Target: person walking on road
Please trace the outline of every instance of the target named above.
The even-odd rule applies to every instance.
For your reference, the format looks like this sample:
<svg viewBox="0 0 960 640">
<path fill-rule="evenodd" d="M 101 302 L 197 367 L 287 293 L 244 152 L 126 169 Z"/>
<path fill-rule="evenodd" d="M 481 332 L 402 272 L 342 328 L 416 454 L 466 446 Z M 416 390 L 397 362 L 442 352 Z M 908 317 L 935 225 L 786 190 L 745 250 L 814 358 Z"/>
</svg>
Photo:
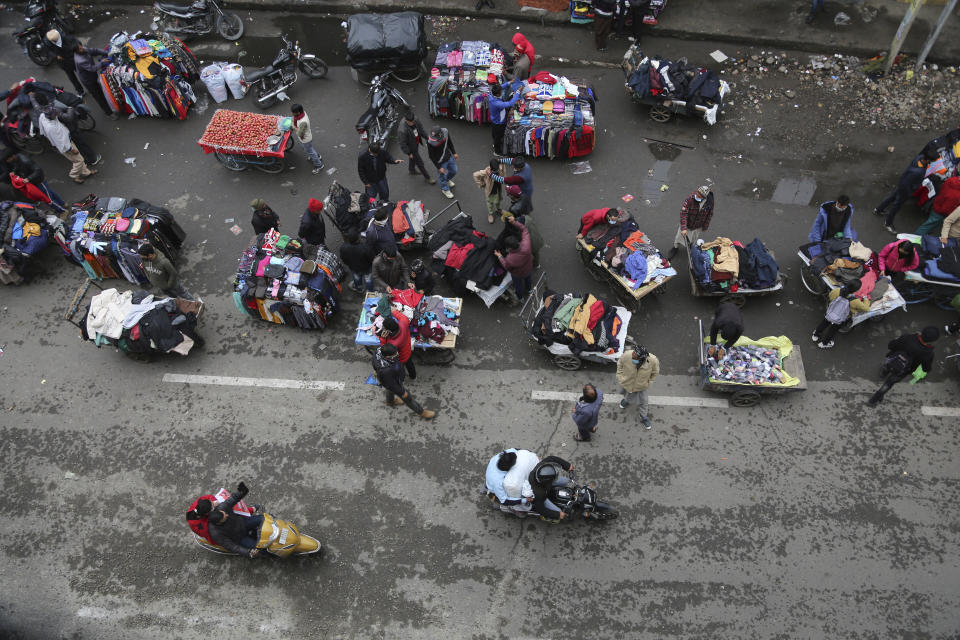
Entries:
<svg viewBox="0 0 960 640">
<path fill-rule="evenodd" d="M 404 386 L 405 372 L 404 365 L 400 362 L 397 348 L 391 344 L 386 344 L 379 347 L 373 358 L 373 365 L 377 379 L 384 389 L 385 401 L 388 406 L 397 406 L 405 404 L 416 414 L 425 419 L 435 418 L 436 412 L 422 407 Z"/>
<path fill-rule="evenodd" d="M 354 292 L 361 293 L 365 289 L 372 292 L 374 285 L 371 273 L 373 259 L 370 248 L 361 239 L 359 233 L 355 230 L 349 230 L 345 235 L 344 241 L 339 250 L 340 256 L 344 263 L 350 268 L 354 280 L 349 286 Z"/>
<path fill-rule="evenodd" d="M 194 300 L 193 296 L 179 283 L 179 276 L 176 270 L 167 258 L 156 251 L 152 244 L 146 243 L 139 247 L 138 252 L 140 256 L 143 269 L 152 286 L 172 298 L 182 298 L 188 300 Z"/>
<path fill-rule="evenodd" d="M 594 20 L 594 31 L 595 45 L 598 52 L 605 52 L 607 47 L 607 40 L 613 28 L 614 18 L 614 14 L 617 9 L 617 0 L 593 0 Z"/>
<path fill-rule="evenodd" d="M 881 375 L 885 377 L 882 385 L 867 402 L 868 406 L 875 407 L 883 400 L 885 395 L 894 384 L 903 380 L 912 374 L 916 380 L 922 379 L 932 368 L 934 349 L 933 343 L 940 337 L 939 328 L 932 326 L 927 326 L 918 334 L 913 333 L 904 334 L 888 343 L 888 352 L 884 363 L 881 369 Z"/>
<path fill-rule="evenodd" d="M 293 117 L 294 131 L 307 157 L 313 165 L 312 173 L 315 175 L 320 173 L 324 167 L 323 159 L 315 149 L 312 142 L 313 137 L 309 118 L 300 104 L 294 104 L 290 106 Z"/>
<path fill-rule="evenodd" d="M 68 127 L 60 121 L 58 111 L 52 106 L 43 106 L 38 120 L 40 133 L 47 138 L 51 145 L 61 153 L 71 164 L 69 176 L 76 184 L 83 184 L 86 178 L 97 173 L 97 170 L 90 168 L 72 139 Z"/>
<path fill-rule="evenodd" d="M 497 218 L 500 214 L 502 203 L 502 198 L 503 188 L 501 184 L 492 179 L 492 175 L 498 174 L 500 167 L 499 161 L 495 158 L 490 160 L 489 167 L 472 173 L 473 178 L 479 189 L 483 191 L 485 195 L 485 201 L 488 214 L 487 219 L 489 224 L 493 224 L 496 216 Z"/>
<path fill-rule="evenodd" d="M 659 360 L 642 345 L 635 345 L 632 350 L 625 350 L 617 363 L 617 379 L 623 390 L 624 396 L 619 405 L 622 410 L 633 404 L 639 407 L 640 419 L 646 430 L 650 430 L 652 426 L 649 415 L 648 389 L 659 374 Z"/>
<path fill-rule="evenodd" d="M 252 212 L 252 216 L 251 223 L 255 234 L 262 234 L 272 229 L 279 230 L 280 224 L 279 217 L 267 204 L 264 200 L 259 198 L 251 201 L 250 205 Z"/>
<path fill-rule="evenodd" d="M 924 155 L 918 155 L 901 175 L 896 186 L 874 210 L 874 214 L 882 217 L 889 206 L 889 211 L 885 214 L 884 225 L 886 230 L 892 234 L 896 235 L 896 230 L 893 225 L 895 217 L 903 205 L 910 200 L 913 194 L 920 186 L 924 178 L 927 164 Z"/>
<path fill-rule="evenodd" d="M 451 188 L 455 186 L 453 179 L 459 171 L 456 162 L 459 158 L 452 140 L 447 129 L 439 126 L 433 126 L 427 144 L 428 155 L 433 163 L 437 167 L 441 193 L 446 197 L 451 199 L 454 197 Z"/>
<path fill-rule="evenodd" d="M 389 188 L 386 176 L 386 164 L 400 164 L 401 160 L 393 158 L 387 150 L 381 148 L 380 144 L 374 142 L 369 144 L 367 149 L 358 156 L 358 173 L 361 181 L 364 185 L 366 195 L 370 198 L 377 198 L 384 202 L 389 200 Z"/>
<path fill-rule="evenodd" d="M 419 147 L 424 144 L 427 135 L 422 124 L 411 109 L 407 111 L 398 131 L 398 140 L 400 148 L 408 156 L 408 169 L 411 176 L 418 175 L 418 170 L 429 184 L 436 184 L 436 180 L 430 176 L 419 153 Z"/>
<path fill-rule="evenodd" d="M 521 87 L 516 87 L 511 98 L 507 100 L 503 100 L 503 87 L 499 84 L 494 84 L 491 88 L 491 94 L 488 101 L 492 135 L 493 152 L 499 155 L 503 155 L 503 141 L 505 133 L 507 115 L 509 111 L 517 102 L 520 98 L 521 94 Z"/>
<path fill-rule="evenodd" d="M 575 440 L 588 443 L 593 435 L 598 429 L 599 412 L 603 402 L 603 392 L 597 389 L 591 384 L 586 384 L 583 388 L 582 395 L 572 409 L 573 420 L 579 431 L 572 436 Z"/>
<path fill-rule="evenodd" d="M 71 107 L 65 110 L 61 110 L 50 104 L 49 98 L 43 94 L 31 94 L 35 105 L 42 112 L 49 109 L 48 113 L 55 113 L 57 118 L 67 129 L 71 141 L 80 153 L 86 165 L 92 167 L 102 162 L 102 156 L 93 149 L 80 134 L 76 110 Z"/>
<path fill-rule="evenodd" d="M 82 97 L 85 92 L 84 88 L 77 76 L 74 55 L 78 45 L 77 39 L 70 34 L 52 29 L 46 33 L 46 45 L 55 55 L 57 64 L 67 76 L 74 87 L 77 94 Z"/>
<path fill-rule="evenodd" d="M 323 202 L 314 198 L 310 198 L 308 202 L 308 206 L 301 219 L 298 231 L 298 236 L 310 245 L 321 245 L 325 244 L 325 224 L 322 213 L 323 209 Z"/>
<path fill-rule="evenodd" d="M 681 205 L 680 222 L 674 241 L 674 245 L 666 257 L 669 262 L 674 258 L 681 247 L 697 244 L 700 234 L 708 229 L 714 210 L 714 195 L 709 186 L 703 185 L 687 197 Z"/>
</svg>

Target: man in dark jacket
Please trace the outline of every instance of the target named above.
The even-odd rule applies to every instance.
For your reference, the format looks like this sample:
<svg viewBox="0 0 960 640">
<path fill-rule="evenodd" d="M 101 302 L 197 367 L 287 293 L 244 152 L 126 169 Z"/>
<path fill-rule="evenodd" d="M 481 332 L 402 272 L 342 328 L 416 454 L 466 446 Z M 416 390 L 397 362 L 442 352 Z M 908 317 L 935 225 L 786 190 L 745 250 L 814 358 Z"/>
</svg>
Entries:
<svg viewBox="0 0 960 640">
<path fill-rule="evenodd" d="M 558 467 L 569 473 L 575 469 L 573 465 L 565 460 L 556 456 L 545 456 L 528 475 L 528 481 L 534 494 L 533 511 L 548 520 L 558 521 L 564 519 L 567 514 L 563 512 L 553 503 L 549 500 L 548 495 L 551 488 L 555 486 L 566 486 L 569 482 L 569 478 L 561 477 L 558 471 Z"/>
<path fill-rule="evenodd" d="M 716 352 L 718 335 L 724 339 L 724 347 L 731 348 L 743 334 L 744 328 L 743 316 L 739 307 L 731 302 L 721 302 L 717 307 L 710 330 L 710 346 L 708 350 L 708 356 L 713 356 Z M 723 355 L 719 354 L 717 360 L 722 359 Z"/>
<path fill-rule="evenodd" d="M 59 31 L 55 29 L 52 29 L 46 33 L 46 38 L 45 45 L 55 54 L 57 65 L 61 68 L 73 85 L 77 94 L 83 97 L 84 93 L 84 88 L 77 76 L 75 69 L 74 53 L 77 49 L 78 43 L 75 37 L 68 33 Z"/>
<path fill-rule="evenodd" d="M 452 199 L 453 195 L 450 189 L 455 186 L 453 180 L 457 173 L 458 169 L 456 161 L 459 157 L 447 129 L 436 125 L 431 131 L 427 147 L 429 157 L 438 170 L 438 177 L 442 194 L 446 197 Z"/>
<path fill-rule="evenodd" d="M 904 334 L 888 343 L 888 351 L 885 362 L 880 372 L 886 377 L 881 386 L 867 402 L 868 406 L 874 407 L 882 401 L 887 391 L 895 384 L 910 376 L 919 367 L 923 373 L 918 374 L 918 379 L 924 377 L 932 368 L 934 353 L 933 343 L 940 337 L 939 329 L 934 326 L 927 326 L 918 334 Z"/>
<path fill-rule="evenodd" d="M 408 157 L 408 167 L 410 175 L 417 175 L 419 170 L 429 184 L 435 184 L 436 180 L 431 178 L 419 153 L 419 146 L 423 144 L 427 136 L 422 124 L 416 117 L 412 110 L 408 110 L 398 129 L 398 140 L 400 148 Z"/>
<path fill-rule="evenodd" d="M 391 247 L 396 249 L 396 241 L 390 221 L 390 217 L 392 212 L 390 206 L 382 206 L 375 212 L 374 217 L 368 225 L 366 232 L 366 243 L 372 256 L 378 255 L 383 251 Z"/>
<path fill-rule="evenodd" d="M 501 174 L 492 174 L 491 179 L 508 187 L 514 185 L 519 186 L 522 192 L 529 202 L 530 211 L 533 211 L 532 200 L 533 190 L 532 169 L 522 156 L 511 159 L 504 159 L 504 164 L 512 165 L 514 169 L 514 174 L 510 176 L 505 176 Z"/>
<path fill-rule="evenodd" d="M 361 242 L 359 233 L 352 230 L 347 233 L 344 243 L 340 246 L 340 256 L 342 260 L 351 270 L 353 277 L 353 281 L 349 288 L 358 293 L 363 292 L 365 283 L 367 290 L 373 291 L 373 279 L 371 274 L 372 266 L 372 255 L 368 246 Z"/>
<path fill-rule="evenodd" d="M 385 393 L 385 401 L 388 406 L 398 406 L 404 403 L 416 414 L 425 419 L 431 419 L 436 415 L 435 411 L 424 409 L 404 387 L 405 371 L 404 365 L 400 362 L 397 348 L 391 344 L 381 345 L 373 357 L 373 365 L 376 376 Z"/>
<path fill-rule="evenodd" d="M 309 198 L 307 209 L 302 217 L 297 235 L 310 245 L 318 245 L 325 244 L 325 224 L 322 213 L 323 209 L 323 203 L 315 198 Z"/>
<path fill-rule="evenodd" d="M 176 270 L 166 257 L 157 253 L 152 244 L 146 242 L 138 249 L 143 269 L 152 286 L 172 298 L 182 298 L 193 301 L 193 297 L 178 281 L 178 274 Z"/>
<path fill-rule="evenodd" d="M 603 392 L 597 389 L 592 384 L 588 384 L 583 387 L 582 395 L 572 410 L 573 418 L 578 430 L 572 437 L 578 441 L 589 442 L 593 433 L 597 430 L 600 409 L 603 403 Z"/>
<path fill-rule="evenodd" d="M 920 186 L 923 180 L 927 164 L 925 157 L 921 155 L 916 157 L 900 177 L 897 185 L 889 194 L 874 210 L 874 214 L 881 216 L 889 208 L 884 221 L 885 229 L 896 236 L 896 231 L 893 224 L 896 215 L 904 203 L 908 201 Z"/>
<path fill-rule="evenodd" d="M 360 179 L 364 185 L 366 195 L 371 198 L 378 197 L 382 201 L 389 201 L 389 188 L 386 176 L 386 164 L 400 164 L 401 160 L 395 159 L 377 143 L 370 143 L 367 149 L 358 156 L 358 172 Z"/>
<path fill-rule="evenodd" d="M 243 516 L 234 512 L 233 507 L 248 494 L 248 490 L 245 484 L 241 482 L 234 493 L 226 500 L 215 506 L 210 513 L 208 518 L 210 538 L 218 545 L 231 552 L 251 558 L 256 558 L 259 554 L 258 544 L 264 519 L 262 514 Z"/>
<path fill-rule="evenodd" d="M 251 221 L 255 235 L 263 234 L 272 229 L 279 230 L 280 225 L 278 216 L 266 203 L 263 199 L 253 199 L 250 204 L 252 212 L 252 219 Z"/>
<path fill-rule="evenodd" d="M 376 290 L 390 293 L 394 289 L 403 289 L 408 287 L 410 276 L 406 263 L 395 247 L 388 247 L 374 259 L 372 267 L 374 286 Z"/>
<path fill-rule="evenodd" d="M 437 274 L 420 259 L 415 259 L 410 266 L 410 276 L 413 287 L 418 293 L 428 296 L 432 296 L 437 284 Z"/>
<path fill-rule="evenodd" d="M 72 56 L 77 76 L 89 95 L 94 99 L 106 115 L 112 120 L 117 120 L 118 116 L 111 108 L 107 102 L 98 80 L 99 70 L 99 64 L 95 58 L 108 56 L 107 50 L 83 46 L 78 41 Z"/>
</svg>

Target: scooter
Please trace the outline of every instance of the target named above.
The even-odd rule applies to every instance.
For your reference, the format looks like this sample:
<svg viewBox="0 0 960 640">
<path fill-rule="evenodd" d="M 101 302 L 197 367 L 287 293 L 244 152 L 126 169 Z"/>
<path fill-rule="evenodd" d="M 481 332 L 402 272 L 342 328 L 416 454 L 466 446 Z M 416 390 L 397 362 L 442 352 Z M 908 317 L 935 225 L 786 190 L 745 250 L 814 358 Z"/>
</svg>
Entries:
<svg viewBox="0 0 960 640">
<path fill-rule="evenodd" d="M 228 41 L 237 41 L 244 34 L 244 22 L 236 13 L 224 11 L 217 0 L 197 0 L 188 5 L 180 5 L 162 2 L 153 3 L 154 17 L 151 27 L 155 31 L 161 28 L 168 33 L 184 37 L 207 34 L 215 32 Z"/>
<path fill-rule="evenodd" d="M 285 36 L 281 35 L 284 45 L 271 64 L 262 69 L 246 74 L 245 79 L 250 86 L 258 84 L 255 94 L 257 103 L 260 108 L 266 109 L 272 106 L 279 100 L 289 99 L 285 91 L 297 82 L 297 67 L 313 79 L 318 79 L 326 76 L 328 69 L 327 65 L 323 60 L 312 54 L 302 54 L 299 41 L 291 43 Z"/>
<path fill-rule="evenodd" d="M 561 521 L 571 521 L 570 515 L 576 511 L 582 511 L 584 518 L 594 520 L 610 520 L 619 517 L 619 511 L 609 504 L 598 500 L 595 483 L 590 483 L 586 485 L 576 485 L 573 473 L 568 473 L 569 483 L 565 486 L 553 486 L 548 493 L 549 500 L 562 511 L 569 516 Z M 544 518 L 540 514 L 530 510 L 526 511 L 506 505 L 502 505 L 493 493 L 487 492 L 488 496 L 499 510 L 521 517 L 525 517 L 530 515 Z"/>
<path fill-rule="evenodd" d="M 374 76 L 368 91 L 369 108 L 361 115 L 356 125 L 356 129 L 362 140 L 371 143 L 375 142 L 385 147 L 388 138 L 404 113 L 409 109 L 409 105 L 400 93 L 386 82 L 390 75 L 390 72 Z"/>
<path fill-rule="evenodd" d="M 33 62 L 40 66 L 49 66 L 55 59 L 55 54 L 46 44 L 45 35 L 52 27 L 62 32 L 69 32 L 68 28 L 58 14 L 56 0 L 31 0 L 27 5 L 24 11 L 25 19 L 28 24 L 25 29 L 13 34 L 24 51 Z"/>
</svg>

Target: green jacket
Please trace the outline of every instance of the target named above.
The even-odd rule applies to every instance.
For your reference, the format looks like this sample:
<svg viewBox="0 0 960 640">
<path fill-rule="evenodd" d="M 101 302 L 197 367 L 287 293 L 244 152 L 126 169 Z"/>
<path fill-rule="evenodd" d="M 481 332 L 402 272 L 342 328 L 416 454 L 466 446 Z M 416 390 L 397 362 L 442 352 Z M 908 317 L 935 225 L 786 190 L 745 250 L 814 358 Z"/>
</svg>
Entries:
<svg viewBox="0 0 960 640">
<path fill-rule="evenodd" d="M 176 270 L 166 257 L 157 251 L 156 256 L 153 260 L 142 259 L 143 268 L 152 286 L 163 291 L 171 288 L 177 284 L 178 274 Z"/>
</svg>

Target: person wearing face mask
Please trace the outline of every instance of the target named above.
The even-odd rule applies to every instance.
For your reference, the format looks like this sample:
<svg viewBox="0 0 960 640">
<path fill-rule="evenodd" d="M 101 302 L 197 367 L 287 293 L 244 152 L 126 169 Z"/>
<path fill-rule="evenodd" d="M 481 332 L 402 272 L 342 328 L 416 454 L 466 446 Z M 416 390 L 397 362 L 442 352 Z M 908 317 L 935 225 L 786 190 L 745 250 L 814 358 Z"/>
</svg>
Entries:
<svg viewBox="0 0 960 640">
<path fill-rule="evenodd" d="M 680 222 L 673 246 L 667 256 L 668 261 L 673 259 L 681 246 L 696 244 L 702 232 L 707 230 L 714 211 L 714 196 L 708 185 L 703 185 L 685 199 L 681 207 Z"/>
<path fill-rule="evenodd" d="M 808 235 L 809 243 L 821 242 L 830 238 L 849 238 L 857 241 L 857 233 L 852 227 L 852 218 L 854 209 L 848 196 L 842 194 L 834 201 L 827 201 L 822 204 Z"/>
<path fill-rule="evenodd" d="M 634 346 L 632 351 L 625 350 L 617 364 L 617 379 L 623 389 L 624 396 L 619 405 L 621 409 L 626 409 L 629 405 L 635 404 L 639 407 L 640 419 L 646 429 L 651 430 L 652 424 L 648 415 L 648 389 L 659 374 L 659 359 L 640 344 Z"/>
</svg>

